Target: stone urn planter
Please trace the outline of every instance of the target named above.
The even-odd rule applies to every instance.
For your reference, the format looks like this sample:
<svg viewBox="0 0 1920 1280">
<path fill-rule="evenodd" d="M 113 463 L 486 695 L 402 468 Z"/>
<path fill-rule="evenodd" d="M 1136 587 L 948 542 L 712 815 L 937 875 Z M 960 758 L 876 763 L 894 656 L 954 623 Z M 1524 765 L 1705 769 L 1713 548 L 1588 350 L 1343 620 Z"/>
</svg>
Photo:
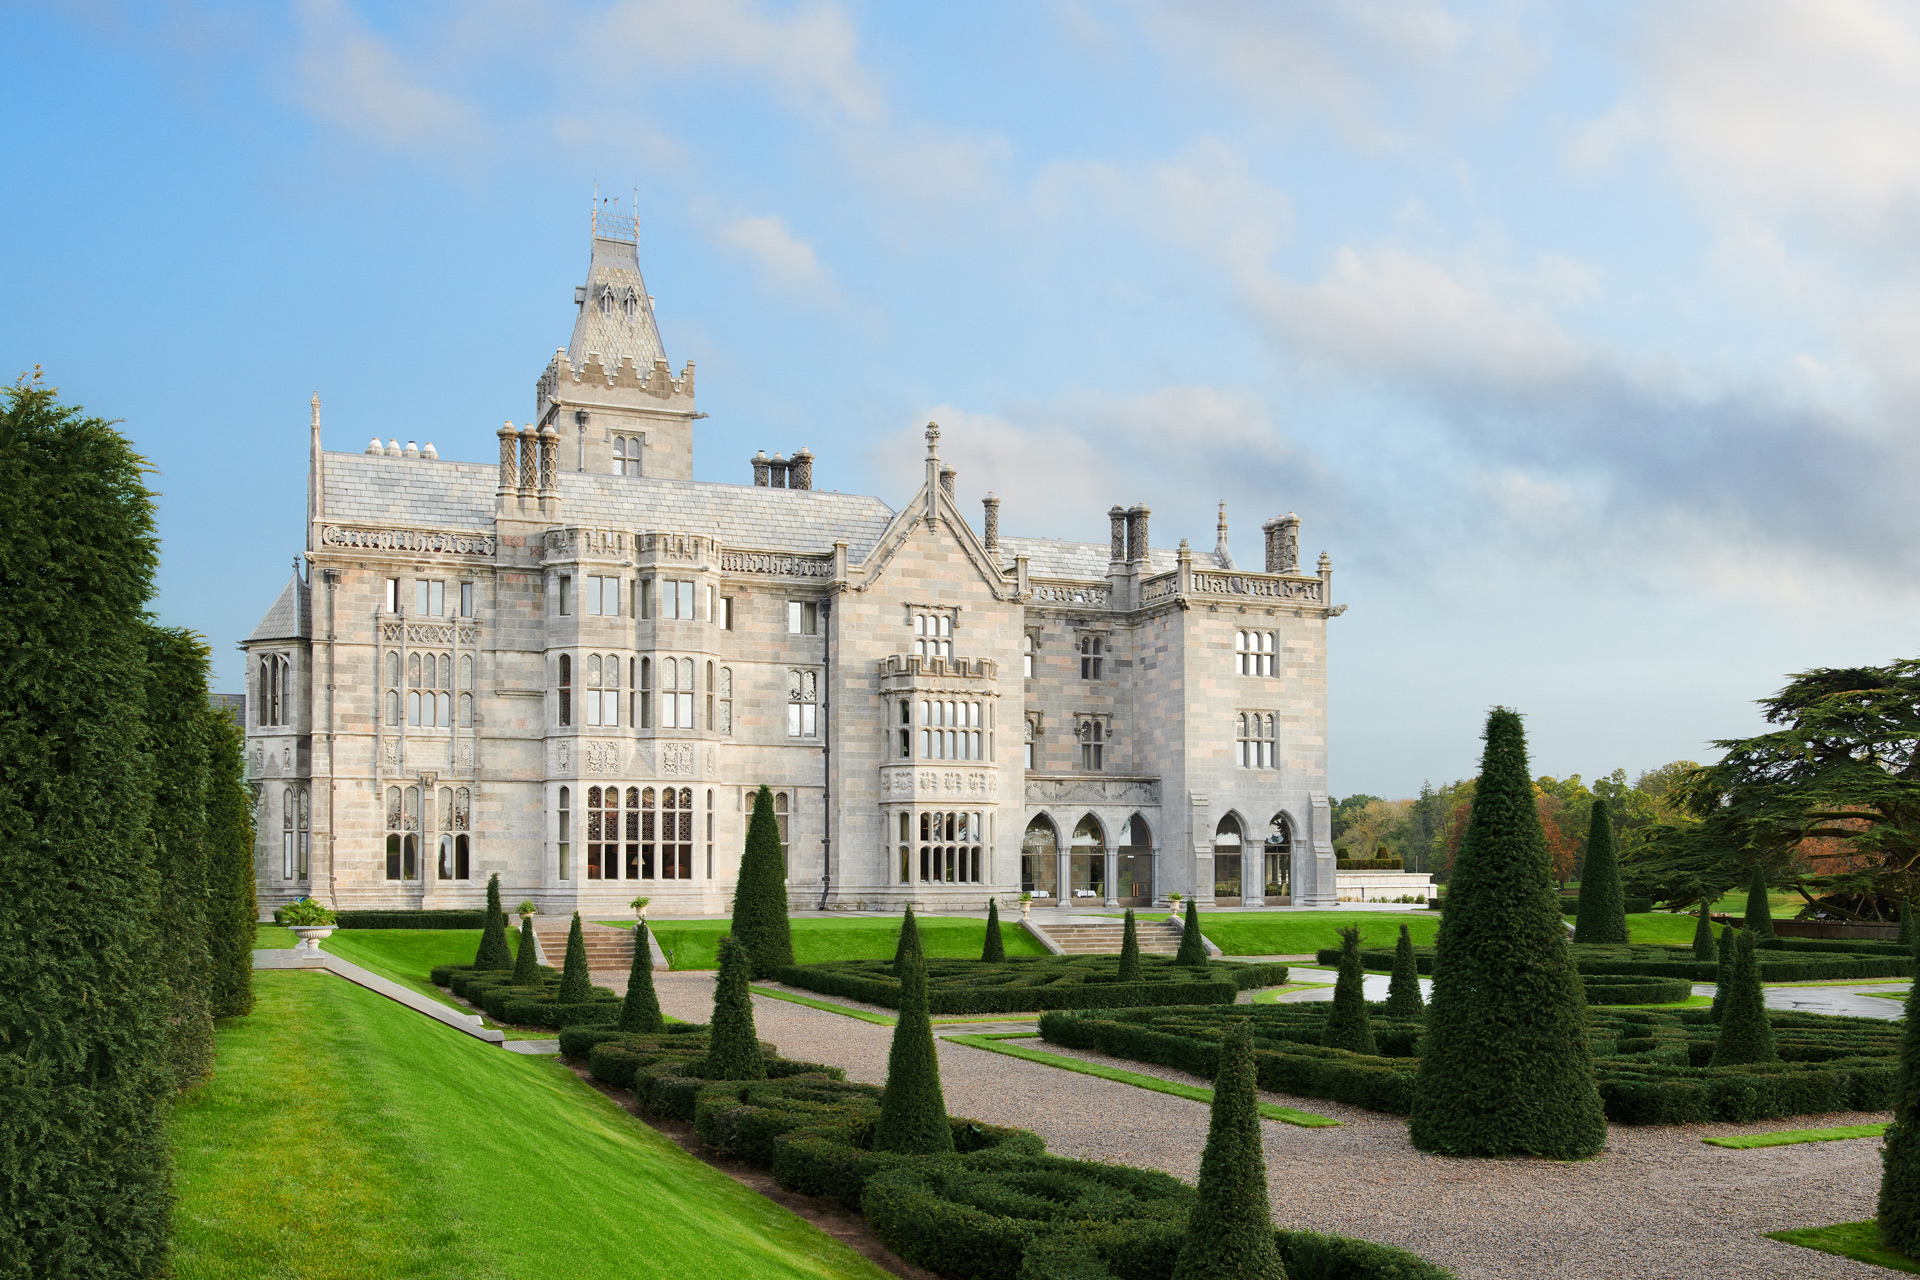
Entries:
<svg viewBox="0 0 1920 1280">
<path fill-rule="evenodd" d="M 1032 907 L 1032 899 L 1023 896 L 1019 903 L 1020 914 L 1023 921 L 1027 920 L 1030 915 Z"/>
<path fill-rule="evenodd" d="M 300 925 L 288 926 L 299 940 L 294 950 L 302 955 L 319 955 L 318 942 L 332 934 L 337 926 L 330 925 Z"/>
</svg>

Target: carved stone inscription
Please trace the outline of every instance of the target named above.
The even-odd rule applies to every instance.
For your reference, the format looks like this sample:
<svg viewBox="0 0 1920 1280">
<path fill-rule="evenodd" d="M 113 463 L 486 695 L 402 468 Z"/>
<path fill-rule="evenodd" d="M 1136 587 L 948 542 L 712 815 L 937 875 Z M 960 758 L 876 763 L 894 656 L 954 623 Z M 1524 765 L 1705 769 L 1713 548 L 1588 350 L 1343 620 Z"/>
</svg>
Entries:
<svg viewBox="0 0 1920 1280">
<path fill-rule="evenodd" d="M 325 526 L 321 536 L 322 544 L 331 547 L 424 554 L 438 554 L 492 557 L 495 553 L 495 538 L 488 534 L 412 529 L 364 529 L 336 526 Z"/>
</svg>

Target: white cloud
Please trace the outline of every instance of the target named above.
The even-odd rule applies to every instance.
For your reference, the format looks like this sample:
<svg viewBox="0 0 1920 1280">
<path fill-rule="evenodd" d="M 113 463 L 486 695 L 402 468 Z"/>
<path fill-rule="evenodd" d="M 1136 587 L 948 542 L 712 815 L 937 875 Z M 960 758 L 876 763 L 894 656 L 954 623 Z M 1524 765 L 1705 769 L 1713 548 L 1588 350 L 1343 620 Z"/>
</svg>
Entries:
<svg viewBox="0 0 1920 1280">
<path fill-rule="evenodd" d="M 832 300 L 837 294 L 833 280 L 820 263 L 812 246 L 794 236 L 778 216 L 738 217 L 715 228 L 715 237 L 722 243 L 746 255 L 754 264 L 763 284 L 778 291 L 810 295 L 818 300 Z"/>
<path fill-rule="evenodd" d="M 421 69 L 411 64 L 391 44 L 369 31 L 345 0 L 302 0 L 295 13 L 302 40 L 296 63 L 296 94 L 299 102 L 316 117 L 345 131 L 399 150 L 434 152 L 449 149 L 464 150 L 476 142 L 481 134 L 479 110 L 458 96 L 426 85 Z"/>
</svg>

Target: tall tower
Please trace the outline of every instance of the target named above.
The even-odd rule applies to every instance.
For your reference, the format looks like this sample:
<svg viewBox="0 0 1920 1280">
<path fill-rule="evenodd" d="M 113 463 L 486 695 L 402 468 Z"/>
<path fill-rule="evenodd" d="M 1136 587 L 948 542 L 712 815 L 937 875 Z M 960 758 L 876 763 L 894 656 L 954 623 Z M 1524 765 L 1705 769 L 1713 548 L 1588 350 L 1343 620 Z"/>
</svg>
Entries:
<svg viewBox="0 0 1920 1280">
<path fill-rule="evenodd" d="M 692 475 L 692 421 L 699 416 L 694 407 L 694 365 L 689 361 L 678 376 L 671 373 L 637 255 L 637 213 L 621 215 L 616 204 L 596 199 L 590 220 L 590 260 L 586 283 L 575 288 L 576 317 L 568 347 L 557 351 L 536 385 L 536 421 L 541 428 L 549 426 L 559 435 L 558 466 L 563 470 L 687 479 Z"/>
</svg>

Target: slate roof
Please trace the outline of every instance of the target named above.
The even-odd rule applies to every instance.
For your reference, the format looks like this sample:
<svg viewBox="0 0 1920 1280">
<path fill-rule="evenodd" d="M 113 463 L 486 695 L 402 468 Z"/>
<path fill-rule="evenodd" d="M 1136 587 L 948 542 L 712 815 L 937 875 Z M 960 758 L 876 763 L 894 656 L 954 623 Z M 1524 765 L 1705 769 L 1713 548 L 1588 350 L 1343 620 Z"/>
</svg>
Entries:
<svg viewBox="0 0 1920 1280">
<path fill-rule="evenodd" d="M 863 561 L 896 513 L 878 498 L 816 490 L 796 490 L 579 472 L 559 473 L 563 524 L 644 531 L 701 534 L 718 538 L 725 546 L 809 554 L 830 554 L 835 539 L 847 539 L 851 563 Z M 498 465 L 342 453 L 324 453 L 326 520 L 429 528 L 483 530 L 492 526 Z"/>
<path fill-rule="evenodd" d="M 292 575 L 279 596 L 247 639 L 249 642 L 311 637 L 311 625 L 308 588 L 297 573 Z"/>
<path fill-rule="evenodd" d="M 567 359 L 577 369 L 584 365 L 589 355 L 598 354 L 604 367 L 610 370 L 629 357 L 641 373 L 651 370 L 656 359 L 666 359 L 652 304 L 641 274 L 635 242 L 595 234 L 592 240 L 592 252 L 585 293 L 567 349 Z M 611 293 L 611 305 L 603 310 L 602 296 Z"/>
<path fill-rule="evenodd" d="M 1020 538 L 1001 536 L 999 549 L 1010 565 L 1013 556 L 1025 555 L 1029 557 L 1029 577 L 1081 580 L 1101 580 L 1106 578 L 1110 561 L 1110 546 L 1106 543 L 1087 543 L 1050 539 Z M 1174 571 L 1178 564 L 1176 550 L 1150 549 L 1148 563 L 1149 575 Z"/>
</svg>

